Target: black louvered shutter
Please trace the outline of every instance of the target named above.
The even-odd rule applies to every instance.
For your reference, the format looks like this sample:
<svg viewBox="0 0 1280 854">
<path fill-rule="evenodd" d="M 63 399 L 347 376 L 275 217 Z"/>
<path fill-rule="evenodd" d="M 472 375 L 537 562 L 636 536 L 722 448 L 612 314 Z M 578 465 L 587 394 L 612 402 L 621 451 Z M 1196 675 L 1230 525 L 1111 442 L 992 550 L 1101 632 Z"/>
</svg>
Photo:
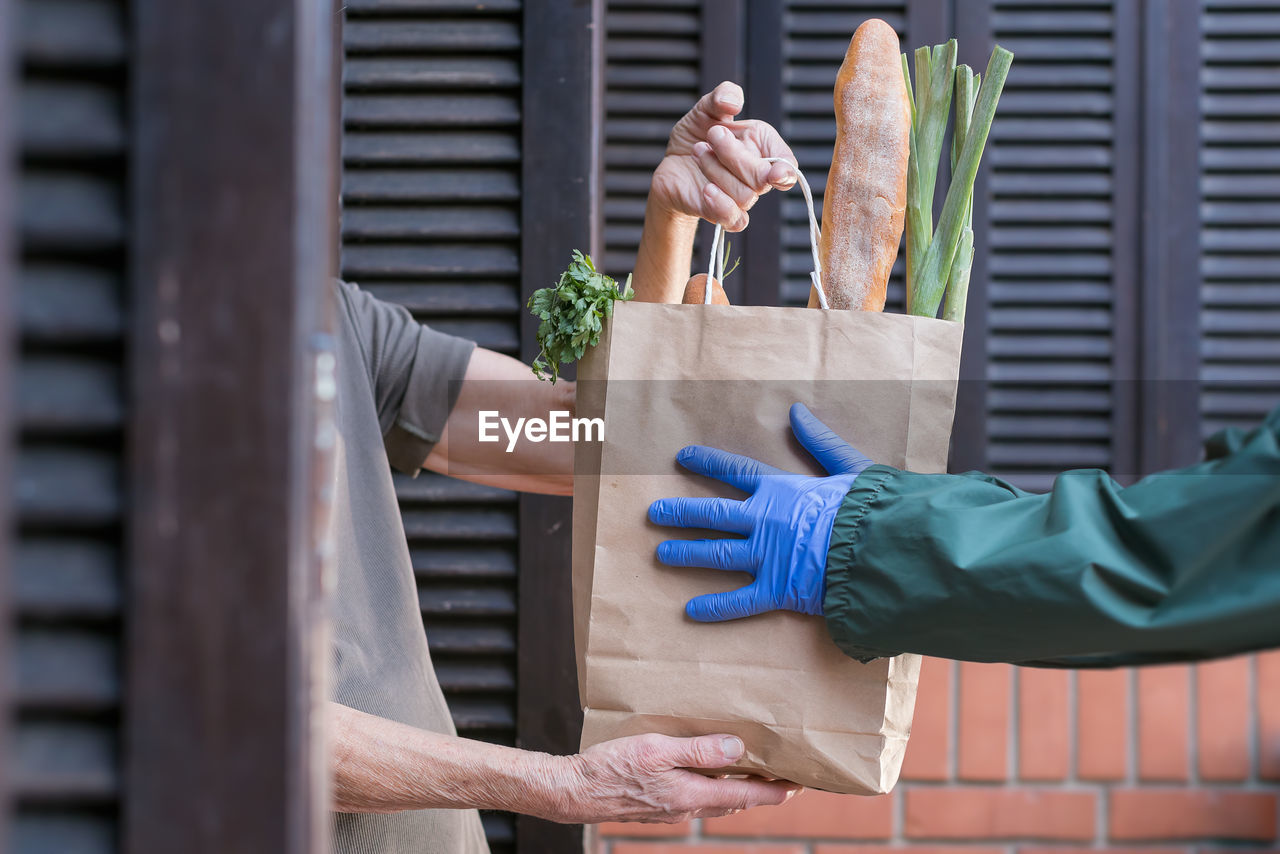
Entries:
<svg viewBox="0 0 1280 854">
<path fill-rule="evenodd" d="M 1201 99 L 1203 118 L 1201 141 L 1202 185 L 1201 424 L 1206 435 L 1227 426 L 1252 427 L 1280 402 L 1280 33 L 1280 2 L 1228 2 L 1224 0 L 1202 0 Z"/>
<path fill-rule="evenodd" d="M 1136 101 L 1125 101 L 1121 87 L 1136 85 L 1134 68 L 1120 66 L 1120 57 L 1137 55 L 1136 31 L 1117 15 L 1122 4 L 1079 0 L 1040 4 L 996 0 L 991 4 L 990 29 L 992 39 L 1016 55 L 988 146 L 988 192 L 975 215 L 975 231 L 985 237 L 985 303 L 976 308 L 986 322 L 986 468 L 1033 489 L 1045 489 L 1063 469 L 1093 467 L 1133 472 L 1120 447 L 1122 411 L 1133 403 L 1135 388 L 1112 381 L 1134 367 L 1127 346 L 1137 319 L 1123 308 L 1138 286 L 1135 262 L 1137 249 L 1135 132 L 1121 125 L 1133 121 Z"/>
<path fill-rule="evenodd" d="M 606 18 L 605 77 L 605 269 L 620 280 L 633 270 L 643 224 L 645 207 L 652 173 L 663 157 L 671 127 L 696 101 L 702 90 L 702 0 L 668 0 L 664 2 L 637 0 L 608 0 Z"/>
<path fill-rule="evenodd" d="M 1183 20 L 1137 0 L 847 0 L 766 0 L 729 5 L 744 15 L 748 114 L 776 122 L 821 197 L 834 139 L 831 88 L 851 34 L 866 17 L 882 17 L 899 31 L 905 50 L 957 36 L 963 61 L 983 70 L 993 43 L 1002 43 L 1017 53 L 977 188 L 977 250 L 968 321 L 965 372 L 955 436 L 958 467 L 982 466 L 1032 488 L 1045 488 L 1062 469 L 1097 466 L 1128 475 L 1162 457 L 1154 430 L 1187 392 L 1135 381 L 1140 377 L 1165 379 L 1168 348 L 1193 357 L 1196 343 L 1162 332 L 1161 310 L 1176 318 L 1189 309 L 1179 303 L 1160 306 L 1158 259 L 1187 218 L 1143 218 L 1142 211 L 1183 199 L 1185 187 L 1161 193 L 1155 152 L 1162 135 L 1191 133 L 1186 111 L 1147 95 L 1143 77 L 1159 75 L 1154 59 L 1142 65 L 1162 26 L 1183 26 Z M 677 111 L 665 87 L 692 80 L 697 59 L 680 53 L 673 73 L 655 59 L 693 44 L 689 26 L 713 4 L 634 3 L 609 2 L 607 212 L 611 270 L 625 273 L 634 255 L 648 174 L 660 155 L 659 142 Z M 1249 299 L 1251 306 L 1270 305 L 1263 289 L 1227 291 L 1213 285 L 1206 289 L 1206 387 L 1267 373 L 1266 312 L 1222 314 L 1214 300 Z M 780 221 L 753 214 L 753 228 L 782 227 L 778 302 L 795 305 L 806 301 L 810 264 L 805 213 L 798 193 L 783 196 Z M 1271 23 L 1266 4 L 1204 1 L 1251 32 L 1257 59 L 1265 54 Z M 1267 237 L 1256 227 L 1229 237 L 1235 276 L 1265 273 Z M 888 310 L 902 310 L 901 260 L 890 284 Z M 1239 138 L 1208 150 L 1208 161 L 1242 154 Z M 1265 124 L 1235 121 L 1231 126 L 1247 134 L 1265 133 Z M 644 38 L 665 22 L 672 36 L 659 44 Z M 665 124 L 643 110 L 670 101 Z M 627 144 L 642 129 L 650 135 L 647 152 Z M 1254 103 L 1267 100 L 1253 70 Z M 1205 263 L 1210 278 L 1224 263 L 1211 257 Z M 776 104 L 769 101 L 777 79 L 783 82 Z M 1265 153 L 1254 147 L 1253 173 Z M 1181 151 L 1165 151 L 1182 168 Z M 1244 257 L 1241 242 L 1256 239 Z"/>
<path fill-rule="evenodd" d="M 350 0 L 345 25 L 342 276 L 382 298 L 401 303 L 434 328 L 476 340 L 482 346 L 505 353 L 519 353 L 519 246 L 521 103 L 521 8 L 514 0 L 475 4 L 396 0 Z M 507 744 L 515 743 L 517 505 L 515 495 L 424 472 L 417 479 L 395 476 L 433 660 L 461 735 Z M 510 816 L 484 816 L 493 851 L 509 850 L 515 833 Z"/>
<path fill-rule="evenodd" d="M 17 382 L 21 442 L 16 463 L 16 511 L 19 528 L 14 586 L 18 621 L 16 644 L 17 735 L 13 765 L 17 801 L 10 848 L 18 854 L 115 851 L 119 806 L 119 757 L 122 505 L 124 304 L 122 283 L 125 275 L 126 53 L 128 40 L 124 4 L 115 0 L 28 0 L 14 4 L 21 73 L 17 106 L 21 162 L 18 220 L 21 259 L 18 314 L 21 349 Z"/>
</svg>

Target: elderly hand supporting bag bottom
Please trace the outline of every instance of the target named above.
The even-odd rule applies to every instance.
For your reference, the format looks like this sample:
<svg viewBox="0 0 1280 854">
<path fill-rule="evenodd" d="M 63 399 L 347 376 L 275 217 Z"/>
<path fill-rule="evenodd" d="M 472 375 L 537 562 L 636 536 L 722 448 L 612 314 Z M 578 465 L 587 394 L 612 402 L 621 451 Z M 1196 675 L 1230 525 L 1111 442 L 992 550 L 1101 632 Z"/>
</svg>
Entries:
<svg viewBox="0 0 1280 854">
<path fill-rule="evenodd" d="M 603 442 L 579 444 L 576 461 L 573 558 L 575 630 L 581 698 L 584 708 L 583 748 L 609 739 L 653 731 L 682 737 L 723 731 L 741 736 L 748 751 L 735 771 L 761 774 L 835 792 L 869 794 L 888 792 L 896 782 L 910 730 L 921 659 L 911 654 L 861 664 L 840 654 L 820 618 L 781 611 L 730 623 L 700 624 L 686 617 L 682 606 L 695 595 L 733 588 L 747 579 L 720 571 L 670 568 L 656 562 L 655 547 L 672 534 L 647 522 L 647 507 L 656 498 L 683 495 L 734 495 L 731 490 L 685 472 L 673 461 L 684 445 L 704 444 L 747 455 L 784 470 L 819 472 L 790 434 L 787 409 L 798 400 L 875 461 L 921 472 L 945 471 L 963 329 L 959 324 L 905 315 L 792 308 L 619 303 L 598 345 L 580 364 L 577 415 L 604 419 Z"/>
</svg>

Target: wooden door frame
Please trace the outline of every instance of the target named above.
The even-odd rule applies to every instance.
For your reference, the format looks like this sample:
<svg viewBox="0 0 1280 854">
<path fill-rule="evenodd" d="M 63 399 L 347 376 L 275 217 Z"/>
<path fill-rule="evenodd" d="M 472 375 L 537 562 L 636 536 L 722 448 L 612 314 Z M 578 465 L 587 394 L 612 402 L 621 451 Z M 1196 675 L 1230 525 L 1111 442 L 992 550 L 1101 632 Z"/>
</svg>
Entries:
<svg viewBox="0 0 1280 854">
<path fill-rule="evenodd" d="M 1140 341 L 1138 364 L 1138 397 L 1136 475 L 1191 465 L 1200 456 L 1200 319 L 1201 297 L 1200 144 L 1201 4 L 1141 0 L 1142 167 L 1141 176 L 1141 269 L 1134 322 Z"/>
<path fill-rule="evenodd" d="M 328 780 L 323 728 L 328 650 L 324 628 L 321 562 L 316 544 L 326 396 L 332 398 L 332 349 L 328 337 L 337 201 L 332 11 L 313 0 L 132 0 L 135 64 L 131 85 L 132 303 L 129 565 L 125 662 L 123 850 L 129 854 L 220 854 L 231 851 L 323 852 L 329 847 Z"/>
<path fill-rule="evenodd" d="M 1112 413 L 1113 474 L 1126 484 L 1145 474 L 1189 465 L 1199 457 L 1200 434 L 1199 369 L 1201 261 L 1200 228 L 1200 5 L 1172 4 L 1159 0 L 1115 0 L 1116 51 L 1113 152 L 1114 198 Z"/>
<path fill-rule="evenodd" d="M 521 294 L 523 302 L 537 289 L 555 282 L 568 263 L 572 248 L 601 258 L 602 236 L 603 0 L 549 4 L 534 13 L 526 5 L 523 23 Z M 571 598 L 571 499 L 522 494 L 518 507 L 517 742 L 522 748 L 560 754 L 577 752 L 582 719 L 576 681 Z M 583 828 L 520 816 L 515 827 L 518 851 L 566 854 L 583 850 Z M 521 312 L 521 358 L 528 363 L 538 354 L 535 333 L 539 322 L 527 312 Z"/>
</svg>

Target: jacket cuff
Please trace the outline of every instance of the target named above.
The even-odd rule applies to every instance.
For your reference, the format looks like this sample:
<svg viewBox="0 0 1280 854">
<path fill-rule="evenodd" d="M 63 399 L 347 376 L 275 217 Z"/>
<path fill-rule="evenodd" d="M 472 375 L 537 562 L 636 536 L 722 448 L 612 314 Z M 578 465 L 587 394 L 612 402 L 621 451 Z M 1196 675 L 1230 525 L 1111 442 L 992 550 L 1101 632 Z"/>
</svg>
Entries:
<svg viewBox="0 0 1280 854">
<path fill-rule="evenodd" d="M 864 519 L 881 504 L 884 487 L 899 470 L 886 465 L 873 465 L 859 475 L 838 510 L 829 543 L 825 578 L 824 615 L 831 637 L 845 654 L 863 663 L 877 658 L 895 655 L 896 652 L 875 649 L 858 644 L 856 620 L 858 613 L 858 580 L 857 576 L 858 550 L 862 540 Z"/>
</svg>

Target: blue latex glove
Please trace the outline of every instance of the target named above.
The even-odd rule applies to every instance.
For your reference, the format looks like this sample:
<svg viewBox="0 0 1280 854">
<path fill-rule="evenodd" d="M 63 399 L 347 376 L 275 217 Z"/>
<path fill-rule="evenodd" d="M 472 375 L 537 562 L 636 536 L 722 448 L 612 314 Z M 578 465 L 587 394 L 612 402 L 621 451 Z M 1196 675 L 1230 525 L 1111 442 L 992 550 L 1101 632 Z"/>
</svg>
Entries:
<svg viewBox="0 0 1280 854">
<path fill-rule="evenodd" d="M 716 530 L 743 536 L 747 539 L 673 540 L 659 544 L 657 558 L 666 565 L 712 568 L 750 573 L 755 581 L 737 590 L 695 597 L 686 606 L 686 614 L 698 621 L 717 621 L 746 617 L 781 608 L 818 616 L 823 613 L 826 559 L 832 528 L 839 506 L 858 475 L 873 463 L 814 417 L 803 404 L 796 403 L 789 412 L 794 435 L 831 476 L 823 478 L 785 472 L 749 458 L 702 446 L 690 446 L 680 450 L 676 461 L 693 472 L 714 478 L 750 494 L 746 500 L 711 498 L 673 498 L 654 501 L 648 514 L 655 524 Z"/>
</svg>

